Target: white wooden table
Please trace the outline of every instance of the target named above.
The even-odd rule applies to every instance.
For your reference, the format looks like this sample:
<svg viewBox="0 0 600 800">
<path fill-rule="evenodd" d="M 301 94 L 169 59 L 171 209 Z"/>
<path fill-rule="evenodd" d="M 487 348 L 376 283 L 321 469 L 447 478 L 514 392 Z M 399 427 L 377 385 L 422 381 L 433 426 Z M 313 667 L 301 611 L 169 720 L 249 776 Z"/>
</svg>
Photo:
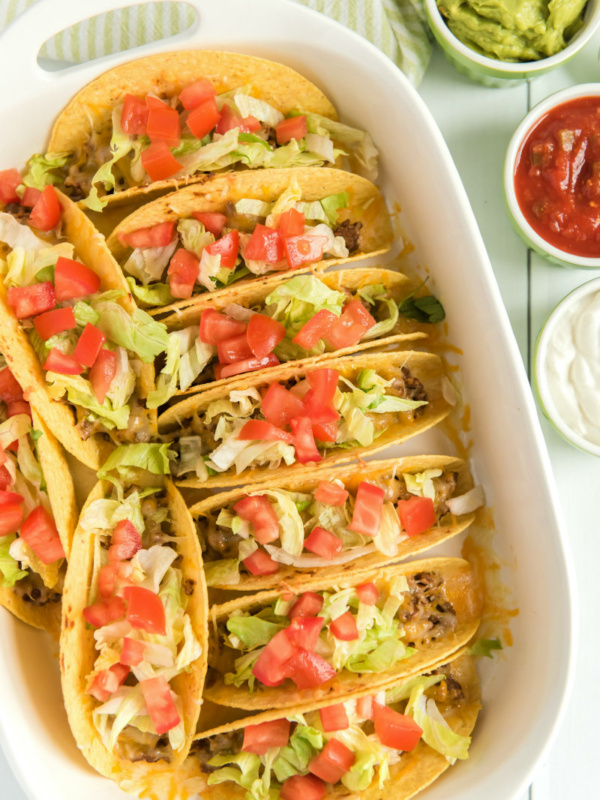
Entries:
<svg viewBox="0 0 600 800">
<path fill-rule="evenodd" d="M 551 310 L 572 289 L 597 275 L 597 271 L 567 270 L 550 266 L 527 250 L 512 228 L 504 208 L 502 185 L 502 169 L 505 151 L 513 131 L 528 109 L 550 93 L 569 85 L 600 80 L 598 57 L 600 38 L 599 33 L 578 57 L 565 67 L 528 85 L 499 90 L 482 87 L 456 72 L 437 50 L 420 91 L 443 133 L 464 183 L 485 241 L 524 361 L 530 371 L 537 334 Z M 566 719 L 550 752 L 536 774 L 533 784 L 523 797 L 506 800 L 559 800 L 565 798 L 591 798 L 599 796 L 596 743 L 600 704 L 595 681 L 600 652 L 596 609 L 597 605 L 598 567 L 600 563 L 600 532 L 595 531 L 596 497 L 600 490 L 600 460 L 577 451 L 562 440 L 546 421 L 542 420 L 570 535 L 578 577 L 581 637 L 576 683 Z M 0 799 L 5 800 L 27 800 L 4 757 L 0 751 Z M 36 763 L 32 752 L 32 769 Z"/>
</svg>

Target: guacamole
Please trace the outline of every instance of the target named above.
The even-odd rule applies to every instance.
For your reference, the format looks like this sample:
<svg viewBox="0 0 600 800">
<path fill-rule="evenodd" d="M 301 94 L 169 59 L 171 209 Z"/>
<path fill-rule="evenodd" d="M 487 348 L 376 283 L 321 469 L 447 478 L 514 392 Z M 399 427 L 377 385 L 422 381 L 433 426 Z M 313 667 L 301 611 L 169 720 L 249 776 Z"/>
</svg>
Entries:
<svg viewBox="0 0 600 800">
<path fill-rule="evenodd" d="M 438 0 L 438 6 L 453 34 L 466 45 L 485 56 L 509 62 L 529 61 L 538 60 L 560 52 L 583 24 L 583 13 L 587 0 Z"/>
</svg>

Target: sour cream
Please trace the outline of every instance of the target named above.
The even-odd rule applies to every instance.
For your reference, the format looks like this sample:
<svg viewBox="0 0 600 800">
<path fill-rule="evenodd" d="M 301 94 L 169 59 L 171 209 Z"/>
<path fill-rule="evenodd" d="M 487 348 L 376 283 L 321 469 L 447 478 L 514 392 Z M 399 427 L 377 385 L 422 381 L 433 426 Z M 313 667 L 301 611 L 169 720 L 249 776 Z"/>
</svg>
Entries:
<svg viewBox="0 0 600 800">
<path fill-rule="evenodd" d="M 570 442 L 600 456 L 600 280 L 594 280 L 579 288 L 565 298 L 549 318 L 540 336 L 536 361 L 536 381 L 544 412 Z"/>
</svg>

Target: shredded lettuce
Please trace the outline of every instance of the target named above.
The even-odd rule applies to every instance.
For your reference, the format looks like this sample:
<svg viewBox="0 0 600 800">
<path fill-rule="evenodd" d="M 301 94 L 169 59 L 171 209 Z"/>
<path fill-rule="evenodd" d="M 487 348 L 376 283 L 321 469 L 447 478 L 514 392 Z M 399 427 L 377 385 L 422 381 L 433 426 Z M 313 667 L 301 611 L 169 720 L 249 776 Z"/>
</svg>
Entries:
<svg viewBox="0 0 600 800">
<path fill-rule="evenodd" d="M 309 132 L 324 135 L 330 135 L 333 140 L 339 143 L 349 150 L 363 167 L 367 177 L 374 181 L 377 176 L 377 169 L 378 151 L 371 137 L 368 133 L 344 124 L 314 113 L 308 113 L 306 117 Z"/>
<path fill-rule="evenodd" d="M 45 155 L 35 154 L 27 161 L 27 169 L 23 176 L 23 182 L 24 186 L 34 188 L 42 191 L 46 185 L 63 183 L 63 176 L 55 173 L 68 164 L 70 153 L 46 153 Z"/>
<path fill-rule="evenodd" d="M 23 578 L 27 577 L 27 571 L 21 570 L 17 561 L 10 555 L 9 551 L 11 544 L 17 539 L 16 535 L 9 535 L 0 538 L 0 574 L 2 578 L 1 586 L 9 588 L 13 588 L 17 582 Z"/>
<path fill-rule="evenodd" d="M 216 242 L 213 234 L 206 231 L 205 226 L 199 221 L 195 219 L 180 219 L 177 225 L 177 229 L 181 239 L 183 247 L 201 258 L 204 248 Z"/>
<path fill-rule="evenodd" d="M 236 559 L 222 559 L 217 561 L 204 563 L 204 569 L 207 586 L 210 587 L 224 585 L 235 585 L 240 582 L 239 561 Z"/>
<path fill-rule="evenodd" d="M 127 277 L 127 281 L 130 287 L 132 293 L 138 301 L 147 305 L 155 307 L 160 307 L 168 305 L 175 301 L 170 291 L 169 285 L 165 283 L 153 283 L 146 286 L 142 286 L 137 283 L 133 277 Z"/>
<path fill-rule="evenodd" d="M 0 212 L 0 240 L 10 247 L 11 249 L 20 248 L 24 250 L 32 250 L 36 251 L 48 248 L 48 243 L 42 239 L 38 238 L 28 226 L 19 223 L 10 213 Z"/>
<path fill-rule="evenodd" d="M 280 537 L 283 549 L 292 555 L 301 555 L 304 544 L 304 527 L 302 519 L 294 501 L 288 492 L 280 490 L 265 489 L 259 492 L 255 492 L 251 496 L 259 495 L 266 496 L 272 499 L 272 505 L 278 518 L 280 531 Z"/>
<path fill-rule="evenodd" d="M 143 444 L 121 445 L 113 451 L 97 474 L 99 479 L 106 479 L 111 471 L 116 470 L 121 477 L 126 479 L 131 467 L 149 471 L 156 475 L 170 475 L 170 459 L 174 457 L 174 453 L 168 449 L 168 443 L 161 444 L 152 443 L 150 444 Z"/>
<path fill-rule="evenodd" d="M 320 201 L 323 208 L 327 216 L 329 223 L 332 227 L 336 227 L 338 220 L 338 211 L 349 207 L 350 201 L 350 197 L 348 192 L 342 192 L 336 194 L 330 195 L 324 198 Z"/>
<path fill-rule="evenodd" d="M 138 355 L 141 360 L 147 363 L 153 362 L 156 357 L 167 349 L 169 341 L 166 326 L 155 320 L 143 310 L 137 308 L 130 314 L 116 302 L 108 301 L 94 303 L 94 308 L 100 315 L 98 326 L 110 341 Z"/>
<path fill-rule="evenodd" d="M 177 237 L 175 237 L 168 245 L 155 247 L 141 248 L 135 248 L 123 266 L 124 271 L 138 280 L 143 286 L 147 286 L 153 282 L 159 281 L 168 265 L 172 256 L 176 250 L 178 242 Z"/>
<path fill-rule="evenodd" d="M 483 638 L 478 639 L 473 645 L 469 647 L 467 651 L 470 656 L 481 657 L 493 658 L 492 652 L 496 650 L 503 650 L 499 637 L 485 639 Z"/>
<path fill-rule="evenodd" d="M 258 647 L 267 645 L 275 635 L 286 626 L 285 623 L 280 624 L 274 623 L 256 616 L 246 616 L 236 615 L 229 618 L 226 625 L 229 632 L 243 643 L 246 649 L 252 650 Z"/>
<path fill-rule="evenodd" d="M 463 760 L 468 758 L 468 753 L 471 737 L 461 735 L 453 731 L 440 713 L 434 700 L 425 696 L 423 685 L 417 685 L 412 690 L 405 713 L 413 718 L 423 731 L 422 739 L 433 749 L 445 756 L 448 761 L 452 763 L 457 759 Z"/>
</svg>

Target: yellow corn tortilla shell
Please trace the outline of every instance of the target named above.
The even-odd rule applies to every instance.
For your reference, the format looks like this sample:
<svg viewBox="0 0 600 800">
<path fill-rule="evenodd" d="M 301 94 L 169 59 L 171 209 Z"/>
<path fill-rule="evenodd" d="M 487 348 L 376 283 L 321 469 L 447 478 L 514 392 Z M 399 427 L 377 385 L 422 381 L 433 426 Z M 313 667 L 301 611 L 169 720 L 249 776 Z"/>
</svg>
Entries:
<svg viewBox="0 0 600 800">
<path fill-rule="evenodd" d="M 324 800 L 339 798 L 346 800 L 408 800 L 428 786 L 450 766 L 446 758 L 421 740 L 413 751 L 403 753 L 399 762 L 390 766 L 388 779 L 380 789 L 377 774 L 370 787 L 360 792 L 351 792 L 343 785 L 330 787 L 324 796 Z M 458 655 L 453 655 L 450 663 L 442 665 L 461 685 L 465 698 L 447 705 L 445 717 L 451 728 L 461 736 L 470 736 L 473 732 L 481 705 L 480 689 L 475 660 L 460 650 Z M 187 785 L 190 790 L 212 800 L 244 800 L 247 791 L 231 781 L 212 786 L 206 785 L 207 773 L 201 770 L 193 751 L 178 772 L 178 784 Z M 196 736 L 196 741 L 281 718 L 283 712 L 271 710 L 207 730 Z M 285 716 L 291 717 L 339 703 L 340 697 L 335 700 L 314 704 L 305 704 L 286 710 Z M 372 694 L 369 689 L 343 696 L 344 701 Z M 404 679 L 389 684 L 386 688 L 390 689 L 403 683 Z"/>
<path fill-rule="evenodd" d="M 242 198 L 258 199 L 267 202 L 273 202 L 296 180 L 302 192 L 302 201 L 316 201 L 333 194 L 348 192 L 350 196 L 349 210 L 340 210 L 339 221 L 362 222 L 358 251 L 345 258 L 327 258 L 310 266 L 325 268 L 388 252 L 393 242 L 391 223 L 384 199 L 375 185 L 360 176 L 337 169 L 322 167 L 240 171 L 216 176 L 199 184 L 195 184 L 179 189 L 139 208 L 123 220 L 108 238 L 107 243 L 116 260 L 121 264 L 125 263 L 133 249 L 119 241 L 118 235 L 158 224 L 192 217 L 192 212 L 224 212 L 227 203 L 233 203 Z M 169 306 L 153 309 L 155 315 L 172 314 L 203 301 L 208 293 L 202 293 L 185 300 L 178 301 Z M 299 273 L 295 270 L 276 274 L 289 278 Z M 231 287 L 209 293 L 214 296 L 222 292 L 231 292 Z M 250 277 L 235 284 L 240 286 L 257 278 Z"/>
<path fill-rule="evenodd" d="M 246 308 L 256 308 L 264 304 L 269 294 L 287 281 L 279 275 L 274 275 L 239 286 L 235 283 L 230 289 L 212 294 L 203 295 L 197 305 L 189 306 L 182 311 L 160 319 L 171 331 L 199 323 L 202 312 L 211 309 L 222 313 L 229 304 L 235 303 Z M 410 279 L 401 273 L 385 269 L 356 267 L 322 274 L 315 276 L 331 289 L 356 291 L 364 287 L 382 284 L 387 287 L 390 297 L 398 303 L 412 292 L 414 287 Z M 408 349 L 427 336 L 426 330 L 430 327 L 401 316 L 395 328 L 399 333 L 365 341 L 353 346 L 298 360 L 284 362 L 288 365 L 310 364 L 316 366 L 324 359 L 342 356 L 367 350 Z M 188 390 L 176 392 L 176 396 L 184 396 L 231 383 L 232 379 L 239 380 L 241 376 L 191 386 Z M 262 374 L 265 370 L 257 370 L 255 374 Z"/>
<path fill-rule="evenodd" d="M 206 517 L 212 513 L 216 516 L 219 510 L 233 505 L 239 500 L 250 495 L 260 494 L 264 490 L 283 489 L 291 492 L 310 493 L 315 492 L 321 481 L 337 479 L 342 481 L 346 489 L 354 493 L 362 481 L 373 482 L 392 474 L 415 473 L 433 469 L 459 472 L 455 496 L 463 494 L 473 488 L 472 478 L 464 461 L 448 456 L 411 456 L 403 458 L 346 465 L 343 471 L 336 467 L 310 470 L 293 478 L 248 485 L 232 491 L 217 494 L 190 507 L 191 514 L 197 521 L 198 533 L 202 543 L 206 528 Z M 235 591 L 260 591 L 284 585 L 301 589 L 307 579 L 329 580 L 333 584 L 350 573 L 375 572 L 381 567 L 407 558 L 442 543 L 459 534 L 472 524 L 476 515 L 471 513 L 452 518 L 451 523 L 434 527 L 420 534 L 400 541 L 396 555 L 389 556 L 376 552 L 357 558 L 342 565 L 305 568 L 280 564 L 278 572 L 273 575 L 255 575 L 243 573 L 238 584 L 215 584 L 213 588 Z"/>
<path fill-rule="evenodd" d="M 120 783 L 139 773 L 148 776 L 165 772 L 165 764 L 135 763 L 106 750 L 91 717 L 98 702 L 86 692 L 88 674 L 92 672 L 97 655 L 93 629 L 87 625 L 82 610 L 89 604 L 88 597 L 93 568 L 94 543 L 98 532 L 84 531 L 78 526 L 75 535 L 65 582 L 60 647 L 60 664 L 63 695 L 70 726 L 78 746 L 90 765 L 102 774 Z M 207 624 L 208 604 L 200 551 L 192 520 L 182 497 L 169 480 L 165 484 L 172 521 L 178 538 L 178 551 L 182 558 L 180 568 L 186 581 L 194 590 L 188 597 L 187 612 L 190 616 L 194 632 L 202 646 L 202 654 L 187 672 L 174 679 L 171 685 L 182 701 L 186 744 L 169 765 L 170 769 L 184 760 L 195 732 L 202 702 L 202 694 L 207 662 Z M 83 514 L 91 503 L 110 494 L 111 486 L 108 482 L 99 482 L 91 493 L 82 510 Z M 154 485 L 162 485 L 160 477 Z"/>
<path fill-rule="evenodd" d="M 114 445 L 101 435 L 95 434 L 84 441 L 77 430 L 74 410 L 70 405 L 51 399 L 41 364 L 27 336 L 8 303 L 4 282 L 0 277 L 0 347 L 13 374 L 23 389 L 25 396 L 36 408 L 39 415 L 67 451 L 84 464 L 94 470 L 98 470 L 114 449 Z M 121 271 L 111 255 L 104 240 L 80 209 L 65 196 L 58 192 L 62 213 L 62 234 L 75 248 L 75 254 L 101 278 L 101 291 L 120 289 L 126 292 L 118 301 L 127 311 L 132 312 L 136 307 Z M 137 380 L 137 390 L 140 397 L 144 399 L 154 387 L 154 364 L 143 364 L 140 375 Z"/>
<path fill-rule="evenodd" d="M 269 103 L 285 114 L 295 110 L 311 112 L 337 120 L 337 114 L 331 103 L 316 86 L 294 70 L 282 64 L 251 56 L 233 53 L 205 50 L 193 50 L 163 53 L 128 62 L 102 74 L 77 93 L 59 115 L 51 135 L 47 151 L 52 153 L 67 152 L 82 155 L 84 146 L 92 131 L 100 132 L 111 125 L 112 109 L 121 102 L 126 94 L 143 95 L 150 93 L 171 97 L 179 94 L 182 89 L 204 76 L 211 80 L 218 94 L 250 85 L 252 95 Z M 206 175 L 200 174 L 182 179 L 158 181 L 146 186 L 135 187 L 107 196 L 108 204 L 127 202 L 137 194 L 154 196 L 174 189 L 179 185 L 206 180 Z"/>
<path fill-rule="evenodd" d="M 374 353 L 338 358 L 325 359 L 319 362 L 319 367 L 337 370 L 341 375 L 355 381 L 361 369 L 372 369 L 385 376 L 400 375 L 401 368 L 405 366 L 423 383 L 428 395 L 428 405 L 424 406 L 424 412 L 412 421 L 405 419 L 406 415 L 398 412 L 400 419 L 392 424 L 368 447 L 356 446 L 343 449 L 329 448 L 319 465 L 327 467 L 380 451 L 393 444 L 398 444 L 430 428 L 447 416 L 451 407 L 443 395 L 442 384 L 444 373 L 441 360 L 433 354 L 413 351 L 402 351 L 389 353 Z M 178 428 L 182 421 L 196 413 L 201 414 L 215 400 L 228 397 L 230 391 L 253 387 L 262 388 L 278 381 L 283 383 L 291 378 L 301 379 L 314 365 L 296 361 L 296 365 L 284 365 L 257 376 L 252 373 L 242 376 L 240 381 L 231 381 L 228 385 L 192 395 L 168 408 L 158 419 L 159 432 L 164 433 Z M 304 474 L 313 468 L 296 462 L 289 466 L 284 464 L 275 469 L 260 467 L 245 470 L 238 475 L 231 469 L 202 481 L 196 477 L 179 481 L 179 485 L 194 488 L 227 487 L 270 479 L 288 478 Z"/>
<path fill-rule="evenodd" d="M 211 622 L 209 664 L 205 697 L 215 703 L 250 710 L 270 708 L 287 708 L 328 699 L 338 701 L 350 693 L 370 693 L 434 668 L 448 661 L 453 654 L 468 643 L 478 629 L 482 602 L 480 591 L 469 563 L 460 558 L 436 558 L 380 569 L 369 578 L 376 584 L 390 581 L 397 576 L 407 576 L 426 571 L 435 571 L 443 574 L 447 595 L 455 610 L 458 624 L 455 630 L 424 646 L 411 656 L 398 662 L 390 670 L 380 673 L 353 673 L 344 669 L 331 680 L 315 688 L 298 690 L 290 679 L 278 687 L 265 687 L 256 682 L 254 691 L 250 692 L 246 685 L 238 688 L 224 683 L 224 674 L 233 663 L 235 656 L 231 649 L 218 642 L 216 629 L 219 622 L 228 619 L 235 611 L 253 611 L 269 605 L 281 595 L 280 588 L 236 599 L 211 608 Z M 320 578 L 303 580 L 302 591 L 332 591 L 332 580 Z M 365 582 L 368 573 L 362 572 L 346 576 L 335 583 L 336 588 L 347 588 Z"/>
</svg>

